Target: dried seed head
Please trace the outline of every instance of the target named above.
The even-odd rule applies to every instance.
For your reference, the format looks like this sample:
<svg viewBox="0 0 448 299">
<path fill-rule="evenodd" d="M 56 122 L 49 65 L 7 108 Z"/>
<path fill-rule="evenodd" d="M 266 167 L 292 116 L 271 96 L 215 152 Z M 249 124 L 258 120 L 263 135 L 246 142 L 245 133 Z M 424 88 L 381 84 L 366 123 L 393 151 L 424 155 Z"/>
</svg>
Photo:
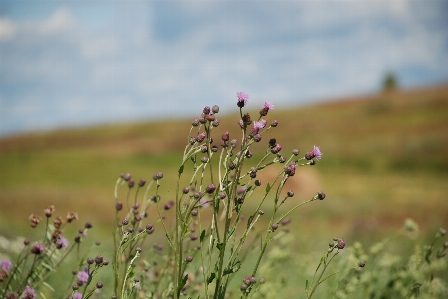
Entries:
<svg viewBox="0 0 448 299">
<path fill-rule="evenodd" d="M 29 217 L 31 227 L 34 228 L 38 225 L 41 219 L 38 215 L 33 214 L 32 213 Z"/>
<path fill-rule="evenodd" d="M 55 209 L 54 205 L 52 205 L 48 206 L 48 207 L 44 209 L 44 214 L 45 212 L 46 217 L 51 217 L 55 210 Z"/>
<path fill-rule="evenodd" d="M 72 222 L 73 220 L 77 220 L 78 218 L 78 217 L 77 213 L 73 212 L 68 212 L 68 213 L 66 218 L 68 223 Z"/>
</svg>

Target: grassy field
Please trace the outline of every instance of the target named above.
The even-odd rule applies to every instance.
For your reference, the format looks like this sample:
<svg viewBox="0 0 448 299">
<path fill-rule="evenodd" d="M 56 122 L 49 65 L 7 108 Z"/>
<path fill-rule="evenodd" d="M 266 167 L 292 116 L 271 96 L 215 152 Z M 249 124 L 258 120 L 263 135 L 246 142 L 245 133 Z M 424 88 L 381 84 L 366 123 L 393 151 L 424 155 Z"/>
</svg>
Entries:
<svg viewBox="0 0 448 299">
<path fill-rule="evenodd" d="M 279 107 L 269 113 L 268 119 L 279 119 L 280 125 L 268 135 L 281 143 L 285 154 L 297 146 L 304 153 L 315 144 L 320 146 L 324 154 L 323 160 L 314 168 L 302 168 L 292 188 L 300 198 L 307 198 L 322 188 L 327 194 L 327 201 L 317 207 L 307 209 L 306 218 L 318 220 L 320 226 L 334 227 L 335 223 L 341 226 L 341 232 L 366 229 L 379 230 L 398 225 L 407 217 L 415 218 L 423 227 L 435 227 L 448 224 L 448 201 L 444 200 L 448 186 L 448 84 L 437 87 L 337 100 L 301 108 Z M 132 172 L 135 178 L 150 178 L 155 171 L 162 171 L 166 174 L 161 191 L 169 195 L 189 129 L 191 119 L 173 121 L 107 125 L 27 134 L 0 139 L 0 199 L 2 206 L 0 213 L 0 231 L 4 234 L 14 230 L 32 212 L 38 212 L 48 204 L 56 204 L 60 212 L 70 209 L 78 210 L 85 217 L 95 216 L 95 222 L 102 224 L 109 220 L 108 213 L 96 213 L 110 208 L 108 204 L 113 200 L 113 186 L 120 172 Z M 228 129 L 234 138 L 239 134 L 235 114 L 219 115 L 221 124 L 214 136 L 219 140 L 221 132 Z M 264 144 L 258 146 L 260 153 L 264 151 Z"/>
<path fill-rule="evenodd" d="M 278 107 L 268 113 L 268 120 L 279 119 L 279 126 L 269 132 L 258 146 L 259 154 L 254 147 L 254 163 L 265 149 L 269 138 L 275 138 L 282 144 L 285 157 L 296 146 L 303 154 L 317 144 L 323 152 L 323 158 L 315 167 L 301 167 L 286 189 L 293 189 L 296 195 L 288 202 L 289 206 L 311 197 L 320 189 L 327 194 L 326 200 L 313 203 L 297 211 L 292 217 L 291 229 L 295 244 L 304 244 L 304 251 L 327 244 L 334 236 L 345 237 L 348 245 L 356 240 L 370 244 L 399 229 L 407 218 L 413 218 L 419 225 L 425 240 L 440 227 L 448 227 L 448 121 L 448 84 L 438 86 L 334 100 L 305 107 Z M 92 221 L 100 235 L 105 233 L 112 222 L 114 211 L 113 187 L 120 173 L 131 172 L 136 180 L 143 178 L 150 179 L 157 170 L 165 173 L 161 188 L 162 200 L 166 201 L 174 197 L 174 189 L 177 171 L 190 127 L 191 119 L 106 125 L 81 128 L 71 128 L 13 136 L 0 139 L 0 234 L 10 238 L 19 234 L 29 236 L 30 232 L 27 217 L 32 213 L 40 213 L 47 205 L 56 204 L 57 214 L 63 215 L 67 211 L 78 211 L 82 221 Z M 229 130 L 232 138 L 239 138 L 236 106 L 234 113 L 216 115 L 222 123 L 215 131 L 215 140 L 219 140 L 222 132 Z M 274 172 L 269 171 L 258 176 L 265 183 L 274 176 Z M 260 105 L 250 102 L 249 107 L 257 106 L 250 115 L 256 115 Z M 203 107 L 198 107 L 198 116 Z"/>
</svg>

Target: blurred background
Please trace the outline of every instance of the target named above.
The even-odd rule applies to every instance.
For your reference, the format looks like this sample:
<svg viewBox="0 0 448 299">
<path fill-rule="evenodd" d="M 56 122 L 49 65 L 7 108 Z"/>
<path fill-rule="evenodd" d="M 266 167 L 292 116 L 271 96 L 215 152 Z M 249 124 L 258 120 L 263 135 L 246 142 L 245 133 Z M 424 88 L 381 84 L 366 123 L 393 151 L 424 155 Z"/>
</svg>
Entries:
<svg viewBox="0 0 448 299">
<path fill-rule="evenodd" d="M 288 187 L 297 194 L 288 204 L 308 199 L 321 189 L 328 195 L 324 201 L 310 204 L 293 215 L 290 229 L 304 250 L 311 250 L 316 243 L 325 246 L 334 236 L 345 237 L 348 245 L 357 240 L 370 244 L 398 230 L 409 217 L 419 224 L 424 239 L 440 227 L 448 225 L 448 67 L 448 1 L 155 1 L 6 1 L 0 0 L 0 234 L 10 239 L 19 234 L 29 236 L 28 214 L 42 212 L 47 205 L 54 203 L 60 216 L 70 210 L 78 211 L 82 221 L 92 221 L 100 231 L 108 232 L 114 216 L 113 188 L 120 172 L 131 172 L 136 180 L 150 179 L 155 171 L 163 171 L 162 201 L 173 198 L 176 175 L 192 119 L 199 116 L 204 106 L 219 105 L 221 125 L 216 129 L 216 141 L 226 129 L 234 139 L 238 137 L 236 91 L 247 91 L 250 96 L 247 108 L 255 117 L 265 101 L 272 101 L 276 107 L 267 116 L 267 120 L 277 119 L 280 125 L 264 137 L 254 152 L 254 162 L 264 152 L 268 138 L 276 138 L 283 146 L 285 157 L 296 147 L 304 153 L 319 145 L 324 157 L 315 167 L 301 167 Z M 274 171 L 269 170 L 259 176 L 263 183 L 274 177 Z"/>
</svg>

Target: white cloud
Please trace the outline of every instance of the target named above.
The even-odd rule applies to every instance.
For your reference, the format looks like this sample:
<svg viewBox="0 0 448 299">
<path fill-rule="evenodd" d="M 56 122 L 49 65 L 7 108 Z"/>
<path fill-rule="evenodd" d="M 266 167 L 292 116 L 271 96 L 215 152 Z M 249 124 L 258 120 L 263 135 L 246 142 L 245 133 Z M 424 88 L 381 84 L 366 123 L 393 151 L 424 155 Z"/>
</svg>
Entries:
<svg viewBox="0 0 448 299">
<path fill-rule="evenodd" d="M 392 1 L 308 1 L 250 2 L 196 1 L 169 3 L 160 2 L 107 4 L 107 12 L 98 5 L 88 18 L 84 17 L 90 6 L 85 2 L 81 14 L 68 2 L 61 8 L 55 2 L 55 11 L 45 19 L 15 20 L 9 17 L 0 19 L 0 41 L 2 46 L 0 71 L 7 75 L 9 93 L 0 88 L 0 98 L 9 104 L 1 108 L 8 112 L 1 126 L 6 126 L 19 116 L 27 115 L 27 121 L 39 122 L 40 113 L 54 119 L 53 124 L 78 120 L 149 116 L 168 111 L 179 114 L 195 111 L 197 106 L 218 104 L 222 107 L 235 103 L 235 91 L 244 90 L 250 93 L 254 101 L 273 100 L 279 108 L 281 100 L 301 101 L 328 96 L 375 90 L 384 72 L 391 69 L 410 82 L 409 68 L 423 69 L 446 79 L 448 74 L 443 68 L 448 62 L 446 33 L 444 29 L 427 22 L 441 19 L 437 6 L 420 4 L 404 0 Z M 159 11 L 166 4 L 163 16 Z"/>
<path fill-rule="evenodd" d="M 67 8 L 63 7 L 57 9 L 50 17 L 39 24 L 39 30 L 41 34 L 45 36 L 49 35 L 53 35 L 57 34 L 64 33 L 70 30 L 75 26 L 73 18 L 70 12 Z"/>
<path fill-rule="evenodd" d="M 4 40 L 8 40 L 12 38 L 16 35 L 16 26 L 12 21 L 7 18 L 0 18 L 0 41 Z"/>
</svg>

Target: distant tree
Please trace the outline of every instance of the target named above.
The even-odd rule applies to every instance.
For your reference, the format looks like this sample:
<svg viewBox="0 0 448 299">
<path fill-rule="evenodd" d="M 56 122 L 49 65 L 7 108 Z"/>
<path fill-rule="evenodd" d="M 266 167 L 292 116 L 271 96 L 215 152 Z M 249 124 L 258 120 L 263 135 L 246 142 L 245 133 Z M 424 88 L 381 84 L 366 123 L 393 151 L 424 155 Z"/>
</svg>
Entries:
<svg viewBox="0 0 448 299">
<path fill-rule="evenodd" d="M 397 78 L 395 74 L 391 72 L 388 72 L 385 76 L 383 80 L 382 85 L 383 91 L 392 91 L 397 89 L 398 87 L 398 82 Z"/>
</svg>

